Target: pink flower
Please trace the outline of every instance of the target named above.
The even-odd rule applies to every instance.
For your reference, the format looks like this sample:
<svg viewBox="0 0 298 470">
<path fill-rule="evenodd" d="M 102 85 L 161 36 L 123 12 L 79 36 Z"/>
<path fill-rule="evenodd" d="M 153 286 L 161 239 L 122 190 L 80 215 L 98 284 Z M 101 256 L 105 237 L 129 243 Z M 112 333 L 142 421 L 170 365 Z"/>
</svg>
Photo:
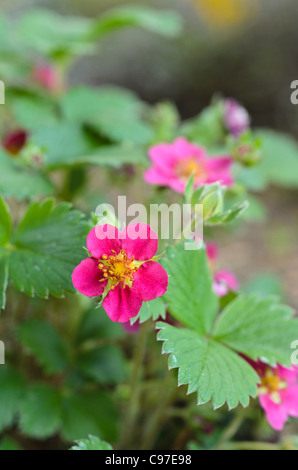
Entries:
<svg viewBox="0 0 298 470">
<path fill-rule="evenodd" d="M 258 393 L 260 403 L 266 414 L 268 421 L 273 428 L 278 431 L 282 430 L 289 416 L 298 418 L 298 368 L 294 366 L 290 370 L 279 365 L 275 368 L 272 368 L 260 362 L 252 363 L 252 364 L 260 376 L 261 380 Z"/>
<path fill-rule="evenodd" d="M 224 119 L 225 125 L 230 134 L 237 138 L 245 131 L 249 129 L 250 125 L 250 117 L 246 109 L 239 104 L 236 100 L 229 98 L 224 101 Z"/>
<path fill-rule="evenodd" d="M 213 288 L 214 291 L 218 297 L 222 297 L 226 295 L 231 291 L 238 291 L 239 287 L 239 283 L 238 280 L 235 275 L 231 272 L 227 270 L 220 270 L 215 273 L 214 277 L 214 281 Z"/>
<path fill-rule="evenodd" d="M 190 176 L 194 173 L 194 178 L 195 186 L 211 183 L 219 181 L 224 185 L 229 186 L 233 184 L 233 178 L 231 174 L 231 168 L 233 161 L 231 157 L 209 157 L 205 148 L 196 145 L 189 142 L 184 138 L 179 138 L 172 144 L 163 143 L 150 148 L 149 155 L 154 167 L 145 172 L 144 178 L 148 183 L 163 186 L 168 186 L 177 192 L 183 193 L 187 182 Z"/>
<path fill-rule="evenodd" d="M 36 66 L 33 71 L 33 78 L 35 82 L 41 86 L 41 87 L 50 92 L 54 91 L 58 88 L 59 84 L 58 83 L 59 81 L 56 72 L 54 68 L 51 64 L 43 64 Z"/>
<path fill-rule="evenodd" d="M 213 283 L 213 289 L 218 297 L 222 297 L 226 295 L 231 291 L 237 291 L 239 288 L 239 283 L 235 275 L 231 272 L 227 270 L 216 270 L 216 264 L 218 257 L 218 248 L 216 244 L 212 243 L 208 243 L 206 247 L 206 251 L 210 266 L 211 270 L 213 273 L 214 282 Z"/>
<path fill-rule="evenodd" d="M 13 156 L 17 156 L 21 151 L 23 149 L 27 142 L 28 136 L 27 132 L 21 129 L 12 132 L 6 135 L 3 139 L 2 144 L 3 148 Z"/>
<path fill-rule="evenodd" d="M 87 248 L 91 256 L 83 261 L 75 268 L 72 277 L 74 287 L 85 296 L 90 297 L 104 296 L 103 307 L 111 319 L 115 322 L 120 322 L 124 323 L 137 316 L 144 301 L 149 301 L 161 296 L 167 291 L 168 277 L 166 272 L 161 265 L 152 260 L 158 249 L 158 235 L 146 224 L 131 224 L 121 232 L 117 228 L 110 225 L 98 226 L 91 230 L 87 238 Z"/>
</svg>

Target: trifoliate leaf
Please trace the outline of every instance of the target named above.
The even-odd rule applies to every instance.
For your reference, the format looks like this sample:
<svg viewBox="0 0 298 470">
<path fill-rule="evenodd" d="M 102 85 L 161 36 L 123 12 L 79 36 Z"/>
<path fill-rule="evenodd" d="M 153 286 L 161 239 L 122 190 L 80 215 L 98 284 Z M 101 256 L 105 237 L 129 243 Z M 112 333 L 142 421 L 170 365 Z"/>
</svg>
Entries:
<svg viewBox="0 0 298 470">
<path fill-rule="evenodd" d="M 298 337 L 298 321 L 292 318 L 293 312 L 291 308 L 279 304 L 276 298 L 269 297 L 261 299 L 256 296 L 239 296 L 234 302 L 230 303 L 222 313 L 212 334 L 213 338 L 224 343 L 233 349 L 246 355 L 255 360 L 259 359 L 273 366 L 277 363 L 286 366 L 290 366 L 291 362 L 291 345 Z"/>
<path fill-rule="evenodd" d="M 74 446 L 69 450 L 76 451 L 80 451 L 85 450 L 89 451 L 94 450 L 112 450 L 112 446 L 108 443 L 104 441 L 103 441 L 97 437 L 93 436 L 89 436 L 89 438 L 87 439 L 78 441 L 76 446 Z"/>
<path fill-rule="evenodd" d="M 259 377 L 250 365 L 236 353 L 218 342 L 200 335 L 197 331 L 181 328 L 177 328 L 165 323 L 159 322 L 156 327 L 160 330 L 158 334 L 158 340 L 164 341 L 163 350 L 164 353 L 170 353 L 169 362 L 169 368 L 179 368 L 178 377 L 179 384 L 188 384 L 188 393 L 197 392 L 198 404 L 204 404 L 212 400 L 214 408 L 218 408 L 227 403 L 230 408 L 234 408 L 240 403 L 244 406 L 249 405 L 249 397 L 255 397 L 257 392 L 257 384 L 259 381 Z"/>
<path fill-rule="evenodd" d="M 27 321 L 21 324 L 18 329 L 18 335 L 22 343 L 26 345 L 37 360 L 43 367 L 46 372 L 50 374 L 56 372 L 60 372 L 67 368 L 68 362 L 68 350 L 66 344 L 54 328 L 48 323 L 42 320 L 35 319 Z"/>
<path fill-rule="evenodd" d="M 195 250 L 185 250 L 183 243 L 175 247 L 169 247 L 167 250 L 167 258 L 162 263 L 169 276 L 169 286 L 164 298 L 168 305 L 168 309 L 172 315 L 186 325 L 194 329 L 203 334 L 209 331 L 214 321 L 218 308 L 218 300 L 212 289 L 213 282 L 208 263 L 205 249 Z"/>
</svg>

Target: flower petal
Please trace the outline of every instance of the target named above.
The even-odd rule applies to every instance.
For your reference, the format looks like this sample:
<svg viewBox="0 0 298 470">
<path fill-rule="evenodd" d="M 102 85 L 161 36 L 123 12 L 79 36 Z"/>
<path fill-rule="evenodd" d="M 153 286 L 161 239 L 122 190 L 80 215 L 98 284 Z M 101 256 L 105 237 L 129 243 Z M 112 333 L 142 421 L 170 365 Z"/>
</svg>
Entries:
<svg viewBox="0 0 298 470">
<path fill-rule="evenodd" d="M 108 257 L 112 255 L 112 250 L 116 251 L 118 254 L 121 250 L 121 245 L 119 241 L 119 232 L 117 228 L 108 224 L 104 224 L 106 225 L 101 225 L 94 228 L 89 232 L 87 239 L 87 248 L 89 252 L 93 257 L 100 260 L 105 253 Z"/>
<path fill-rule="evenodd" d="M 102 273 L 98 268 L 98 261 L 93 258 L 87 258 L 78 265 L 73 272 L 72 277 L 73 284 L 75 288 L 82 294 L 88 297 L 94 297 L 98 296 L 102 294 L 107 283 L 108 282 L 99 282 L 103 278 Z"/>
<path fill-rule="evenodd" d="M 287 420 L 287 413 L 286 409 L 284 405 L 275 403 L 270 397 L 269 395 L 260 395 L 259 399 L 262 406 L 266 414 L 267 419 L 269 423 L 275 430 L 280 431 L 282 430 Z"/>
<path fill-rule="evenodd" d="M 141 307 L 143 302 L 140 297 L 139 292 L 127 286 L 123 289 L 120 285 L 114 289 L 116 290 L 111 290 L 105 298 L 103 302 L 103 307 L 110 319 L 115 322 L 119 322 L 124 323 L 137 316 Z"/>
<path fill-rule="evenodd" d="M 150 260 L 156 254 L 158 247 L 158 238 L 157 233 L 153 231 L 149 225 L 140 223 L 128 225 L 123 231 L 120 236 L 122 245 L 122 247 L 126 252 L 128 258 L 132 258 L 134 256 L 135 260 L 140 261 Z"/>
<path fill-rule="evenodd" d="M 159 263 L 150 261 L 143 264 L 134 275 L 134 279 L 133 283 L 132 290 L 138 290 L 144 302 L 145 301 L 149 301 L 154 299 L 160 296 L 164 295 L 167 290 L 168 284 L 168 277 L 167 273 L 163 267 Z"/>
<path fill-rule="evenodd" d="M 292 385 L 287 389 L 280 392 L 282 400 L 286 409 L 288 415 L 298 418 L 298 385 Z"/>
</svg>

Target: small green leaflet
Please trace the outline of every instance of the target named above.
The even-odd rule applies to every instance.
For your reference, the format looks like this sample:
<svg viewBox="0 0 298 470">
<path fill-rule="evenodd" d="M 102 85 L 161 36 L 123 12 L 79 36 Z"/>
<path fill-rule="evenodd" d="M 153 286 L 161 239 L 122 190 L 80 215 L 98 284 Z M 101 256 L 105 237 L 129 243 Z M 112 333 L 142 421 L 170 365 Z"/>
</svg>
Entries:
<svg viewBox="0 0 298 470">
<path fill-rule="evenodd" d="M 72 447 L 70 450 L 74 451 L 78 451 L 87 450 L 87 451 L 94 450 L 112 450 L 112 446 L 108 443 L 104 441 L 103 441 L 97 437 L 93 436 L 89 436 L 89 438 L 83 440 L 77 441 L 77 445 Z"/>
<path fill-rule="evenodd" d="M 131 324 L 133 324 L 138 320 L 142 323 L 146 322 L 149 318 L 152 318 L 154 322 L 155 321 L 159 319 L 159 318 L 164 319 L 166 318 L 166 307 L 164 302 L 162 298 L 160 297 L 159 297 L 149 302 L 144 302 L 138 315 L 138 316 L 131 320 Z"/>
<path fill-rule="evenodd" d="M 260 359 L 264 362 L 274 366 L 278 363 L 284 366 L 290 367 L 291 363 L 291 345 L 298 337 L 298 320 L 293 318 L 293 310 L 286 306 L 280 305 L 275 297 L 268 297 L 262 298 L 254 296 L 239 296 L 235 301 L 228 305 L 221 315 L 212 334 L 215 339 L 224 343 L 233 349 L 246 355 L 255 360 Z"/>
<path fill-rule="evenodd" d="M 71 279 L 72 272 L 75 267 L 84 257 L 83 247 L 85 243 L 85 239 L 89 226 L 83 219 L 82 213 L 72 210 L 68 203 L 61 203 L 55 207 L 54 200 L 50 199 L 41 203 L 37 202 L 30 205 L 22 220 L 8 242 L 4 241 L 8 238 L 2 237 L 2 246 L 0 246 L 0 278 L 1 282 L 0 297 L 2 309 L 5 303 L 5 290 L 7 282 L 6 274 L 8 269 L 10 279 L 17 289 L 31 296 L 37 295 L 43 298 L 47 298 L 49 294 L 61 296 L 66 292 L 74 292 Z M 0 222 L 0 233 L 9 233 L 9 227 L 10 223 L 8 213 Z M 3 211 L 3 200 L 0 205 Z"/>
<path fill-rule="evenodd" d="M 205 249 L 185 251 L 183 244 L 180 244 L 175 247 L 168 247 L 167 252 L 167 257 L 162 263 L 169 276 L 169 282 L 168 289 L 164 297 L 168 305 L 168 309 L 175 318 L 203 334 L 209 331 L 213 323 L 218 311 L 218 300 L 212 288 L 213 282 L 209 268 Z"/>
</svg>

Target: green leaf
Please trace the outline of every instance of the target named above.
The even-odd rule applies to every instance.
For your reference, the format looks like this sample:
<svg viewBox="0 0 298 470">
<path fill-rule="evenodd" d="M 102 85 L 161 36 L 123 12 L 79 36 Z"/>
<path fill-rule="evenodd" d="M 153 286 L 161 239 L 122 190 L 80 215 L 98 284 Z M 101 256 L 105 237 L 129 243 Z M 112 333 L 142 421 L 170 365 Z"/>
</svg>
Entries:
<svg viewBox="0 0 298 470">
<path fill-rule="evenodd" d="M 43 126 L 36 128 L 32 134 L 32 142 L 38 146 L 44 149 L 45 154 L 44 159 L 46 166 L 48 170 L 75 164 L 78 158 L 92 154 L 96 148 L 96 144 L 93 137 L 78 124 L 64 123 L 60 125 Z"/>
<path fill-rule="evenodd" d="M 17 162 L 0 150 L 0 165 L 1 169 L 0 178 L 0 194 L 7 196 L 12 196 L 20 199 L 43 195 L 48 195 L 52 193 L 54 188 L 52 184 L 42 175 L 35 170 L 26 167 Z"/>
<path fill-rule="evenodd" d="M 289 135 L 274 131 L 264 129 L 256 132 L 257 137 L 261 138 L 262 146 L 262 150 L 264 157 L 259 166 L 259 170 L 262 174 L 268 183 L 271 183 L 291 188 L 298 187 L 298 145 L 295 139 Z"/>
<path fill-rule="evenodd" d="M 94 436 L 89 436 L 89 438 L 87 439 L 78 441 L 76 446 L 74 446 L 69 450 L 77 451 L 88 450 L 86 451 L 95 450 L 112 450 L 112 446 L 106 442 Z"/>
<path fill-rule="evenodd" d="M 210 149 L 221 143 L 225 135 L 225 130 L 223 124 L 223 113 L 222 104 L 220 101 L 211 105 L 205 109 L 195 118 L 185 122 L 180 129 L 180 135 L 184 135 L 192 141 L 196 142 L 201 145 L 203 145 Z"/>
<path fill-rule="evenodd" d="M 83 248 L 88 226 L 82 219 L 83 215 L 77 211 L 71 210 L 71 206 L 65 202 L 55 206 L 53 199 L 49 199 L 41 203 L 37 202 L 30 206 L 12 238 L 13 246 L 9 253 L 9 275 L 16 288 L 31 296 L 37 295 L 46 299 L 50 293 L 56 296 L 61 296 L 66 292 L 74 292 L 71 277 L 74 268 L 84 257 Z"/>
<path fill-rule="evenodd" d="M 165 319 L 166 317 L 166 307 L 163 298 L 159 297 L 149 302 L 144 302 L 137 317 L 131 320 L 132 325 L 134 323 L 138 320 L 142 323 L 146 322 L 150 318 L 152 318 L 154 322 L 160 318 Z"/>
<path fill-rule="evenodd" d="M 158 340 L 164 341 L 163 352 L 169 354 L 169 368 L 179 368 L 178 379 L 179 384 L 188 384 L 188 393 L 197 392 L 198 404 L 204 404 L 212 400 L 214 408 L 218 408 L 227 403 L 230 409 L 234 408 L 240 403 L 244 406 L 248 405 L 250 396 L 255 397 L 257 392 L 257 384 L 259 381 L 259 377 L 250 365 L 238 355 L 223 345 L 200 335 L 197 331 L 181 328 L 177 328 L 162 322 L 157 324 L 157 328 L 160 329 L 158 336 Z"/>
<path fill-rule="evenodd" d="M 0 369 L 0 432 L 12 424 L 17 413 L 19 409 L 20 402 L 23 396 L 24 392 L 24 381 L 15 370 L 6 365 L 1 365 Z"/>
<path fill-rule="evenodd" d="M 77 439 L 86 439 L 90 435 L 97 435 L 101 438 L 113 441 L 117 439 L 118 429 L 118 413 L 110 397 L 110 394 L 99 391 L 85 393 L 76 393 L 64 398 L 63 407 L 63 414 L 62 433 L 65 438 L 70 441 Z"/>
<path fill-rule="evenodd" d="M 127 376 L 127 369 L 125 359 L 122 352 L 118 347 L 109 345 L 93 349 L 80 355 L 77 360 L 77 368 L 86 375 L 86 376 L 99 383 L 106 384 L 115 384 L 123 382 Z"/>
<path fill-rule="evenodd" d="M 26 96 L 24 97 L 18 97 L 13 104 L 13 110 L 14 114 L 19 126 L 21 126 L 26 129 L 33 129 L 42 125 L 51 125 L 58 124 L 59 121 L 54 104 L 50 100 L 42 99 L 39 97 Z"/>
<path fill-rule="evenodd" d="M 32 48 L 32 49 L 52 58 L 64 58 L 68 56 L 85 52 L 90 49 L 90 45 L 87 40 L 87 35 L 92 24 L 91 20 L 84 18 L 65 16 L 59 15 L 52 11 L 43 9 L 34 9 L 22 16 L 19 25 L 19 30 L 21 39 L 24 45 Z"/>
<path fill-rule="evenodd" d="M 68 350 L 66 344 L 53 327 L 48 323 L 42 320 L 35 319 L 27 321 L 21 324 L 18 329 L 18 335 L 22 343 L 26 345 L 37 360 L 43 367 L 46 373 L 60 372 L 66 369 L 68 364 Z"/>
<path fill-rule="evenodd" d="M 107 34 L 124 27 L 133 26 L 141 27 L 150 31 L 169 37 L 175 37 L 182 31 L 182 19 L 180 15 L 174 11 L 162 10 L 156 10 L 141 6 L 131 5 L 109 11 L 104 15 L 95 21 L 90 33 L 91 38 L 99 38 L 106 34 Z"/>
<path fill-rule="evenodd" d="M 222 313 L 219 319 L 212 336 L 217 340 L 224 343 L 233 349 L 246 355 L 255 360 L 259 359 L 274 366 L 278 363 L 285 366 L 291 366 L 291 343 L 298 338 L 298 321 L 292 318 L 293 312 L 290 308 L 279 304 L 276 298 L 272 297 L 261 299 L 257 296 L 239 296 L 234 302 L 230 303 Z"/>
<path fill-rule="evenodd" d="M 217 313 L 218 307 L 218 300 L 212 288 L 213 282 L 206 255 L 205 249 L 195 250 L 185 250 L 183 243 L 175 247 L 169 247 L 167 250 L 167 258 L 162 263 L 169 276 L 169 286 L 164 298 L 168 305 L 168 309 L 172 315 L 184 324 L 194 329 L 203 334 L 209 331 L 213 323 Z"/>
<path fill-rule="evenodd" d="M 12 231 L 12 222 L 10 213 L 8 208 L 6 204 L 2 198 L 0 196 L 0 245 L 4 245 L 10 241 L 10 239 Z"/>
<path fill-rule="evenodd" d="M 235 205 L 230 209 L 224 212 L 215 215 L 211 217 L 207 220 L 207 224 L 213 225 L 217 225 L 234 221 L 236 218 L 240 217 L 249 206 L 248 200 L 243 202 Z"/>
<path fill-rule="evenodd" d="M 28 390 L 20 406 L 20 427 L 23 433 L 30 437 L 41 439 L 47 438 L 59 431 L 61 424 L 61 397 L 59 391 L 47 385 L 41 384 L 32 385 Z"/>
<path fill-rule="evenodd" d="M 251 281 L 242 286 L 241 291 L 247 294 L 257 294 L 261 297 L 272 296 L 276 296 L 281 299 L 285 298 L 284 286 L 282 280 L 278 276 L 270 274 L 260 274 Z"/>
<path fill-rule="evenodd" d="M 99 88 L 90 88 L 81 86 L 72 88 L 63 96 L 60 103 L 61 111 L 66 120 L 77 123 L 78 122 L 84 122 L 95 116 L 101 116 L 102 118 L 109 113 L 114 115 L 118 113 L 122 114 L 127 113 L 128 116 L 140 116 L 140 113 L 143 111 L 144 105 L 134 93 L 119 87 L 107 86 L 102 86 Z"/>
</svg>

